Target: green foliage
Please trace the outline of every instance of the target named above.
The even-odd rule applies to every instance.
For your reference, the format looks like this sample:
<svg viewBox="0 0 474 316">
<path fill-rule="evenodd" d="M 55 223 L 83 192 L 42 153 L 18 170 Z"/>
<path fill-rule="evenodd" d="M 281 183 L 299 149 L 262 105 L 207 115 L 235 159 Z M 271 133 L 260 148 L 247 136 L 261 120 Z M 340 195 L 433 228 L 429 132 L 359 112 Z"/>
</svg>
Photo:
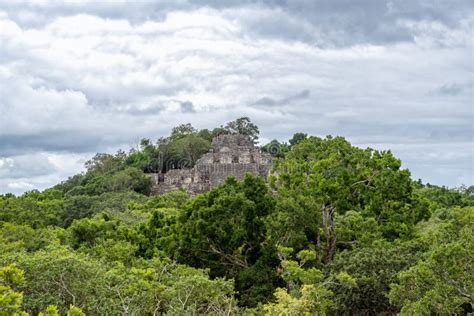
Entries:
<svg viewBox="0 0 474 316">
<path fill-rule="evenodd" d="M 112 173 L 121 169 L 122 169 L 124 153 L 119 151 L 116 155 L 107 154 L 103 153 L 96 154 L 92 159 L 86 162 L 85 166 L 89 173 L 96 174 L 105 174 Z"/>
<path fill-rule="evenodd" d="M 333 309 L 338 313 L 342 313 L 350 311 L 351 314 L 361 314 L 374 313 L 378 314 L 389 313 L 395 313 L 396 309 L 390 303 L 386 296 L 390 288 L 390 284 L 397 281 L 396 276 L 398 272 L 408 268 L 416 262 L 420 254 L 423 249 L 423 245 L 414 242 L 404 243 L 397 245 L 383 241 L 376 241 L 372 244 L 351 251 L 345 250 L 337 254 L 331 265 L 330 270 L 332 274 L 344 273 L 348 273 L 355 279 L 356 285 L 351 287 L 335 286 L 330 286 L 334 293 L 334 305 Z"/>
<path fill-rule="evenodd" d="M 162 163 L 158 148 L 148 139 L 141 139 L 140 145 L 138 149 L 132 149 L 127 156 L 125 160 L 125 164 L 139 169 L 145 172 L 158 172 Z"/>
<path fill-rule="evenodd" d="M 247 175 L 244 180 L 240 183 L 233 178 L 228 178 L 224 185 L 198 197 L 186 204 L 180 220 L 182 224 L 180 231 L 183 243 L 181 255 L 201 267 L 204 263 L 214 271 L 220 271 L 223 263 L 235 268 L 246 267 L 254 263 L 260 250 L 260 244 L 264 239 L 264 217 L 273 209 L 273 201 L 264 182 L 260 178 Z"/>
<path fill-rule="evenodd" d="M 210 143 L 212 142 L 213 136 L 212 132 L 207 129 L 202 129 L 197 133 L 197 137 L 198 136 L 203 139 L 208 141 Z"/>
<path fill-rule="evenodd" d="M 438 236 L 430 246 L 429 250 L 423 255 L 423 259 L 407 270 L 398 273 L 400 284 L 393 284 L 389 295 L 391 302 L 402 307 L 400 312 L 405 315 L 416 314 L 447 314 L 472 312 L 474 297 L 474 255 L 473 251 L 474 247 L 474 225 L 474 207 L 466 207 L 464 208 L 455 208 L 452 212 L 448 222 L 437 222 L 435 217 L 430 224 L 436 227 L 425 227 L 429 235 L 433 234 L 433 229 Z"/>
<path fill-rule="evenodd" d="M 160 138 L 154 146 L 151 141 L 147 139 L 142 140 L 139 148 L 130 152 L 126 158 L 124 163 L 126 165 L 138 168 L 145 172 L 166 172 L 171 169 L 192 168 L 196 162 L 204 153 L 208 152 L 212 138 L 212 134 L 206 129 L 199 131 L 194 128 L 191 124 L 187 123 L 174 128 L 173 129 L 170 136 L 165 138 Z"/>
<path fill-rule="evenodd" d="M 288 259 L 289 255 L 293 252 L 291 248 L 279 246 L 279 256 L 283 259 L 281 263 L 281 274 L 286 283 L 286 289 L 280 288 L 276 289 L 274 295 L 276 299 L 276 303 L 269 303 L 262 306 L 265 313 L 269 315 L 308 315 L 319 314 L 324 315 L 329 312 L 333 304 L 332 296 L 334 295 L 329 286 L 334 285 L 340 288 L 346 288 L 351 289 L 356 286 L 356 281 L 346 272 L 341 272 L 334 278 L 325 278 L 323 273 L 318 269 L 314 267 L 305 268 L 304 266 L 310 264 L 316 259 L 316 255 L 313 251 L 305 250 L 300 251 L 296 256 L 299 261 Z"/>
<path fill-rule="evenodd" d="M 210 267 L 211 275 L 233 277 L 237 279 L 237 288 L 241 295 L 252 289 L 240 288 L 239 276 L 242 271 L 251 267 L 256 263 L 266 250 L 262 248 L 262 243 L 265 239 L 265 229 L 264 218 L 273 210 L 274 202 L 262 178 L 247 175 L 242 182 L 238 182 L 233 178 L 228 178 L 225 184 L 200 196 L 186 204 L 180 217 L 179 236 L 180 245 L 178 250 L 180 261 L 199 267 Z"/>
<path fill-rule="evenodd" d="M 354 147 L 342 137 L 319 138 L 297 133 L 285 144 L 275 139 L 261 148 L 274 156 L 274 168 L 268 184 L 262 178 L 248 175 L 241 181 L 231 178 L 209 192 L 195 196 L 179 191 L 161 196 L 150 196 L 150 181 L 146 172 L 166 172 L 170 169 L 191 167 L 209 149 L 212 138 L 218 135 L 241 133 L 256 141 L 259 133 L 258 128 L 245 116 L 218 128 L 198 130 L 188 123 L 174 128 L 169 136 L 157 140 L 143 139 L 137 147 L 127 152 L 120 151 L 115 154 L 97 154 L 86 165 L 87 170 L 43 192 L 32 191 L 16 197 L 12 194 L 0 195 L 0 268 L 0 315 L 186 315 L 277 315 L 402 314 L 406 315 L 465 314 L 472 312 L 474 299 L 473 264 L 474 190 L 472 186 L 452 189 L 412 181 L 408 170 L 401 169 L 401 162 L 389 152 Z"/>
<path fill-rule="evenodd" d="M 174 256 L 177 251 L 179 242 L 178 233 L 178 221 L 179 211 L 172 208 L 159 208 L 154 210 L 150 219 L 147 223 L 140 225 L 137 229 L 137 234 L 133 236 L 135 239 L 134 243 L 138 245 L 138 253 L 145 258 L 150 258 L 157 255 L 165 255 Z"/>
<path fill-rule="evenodd" d="M 290 147 L 294 146 L 305 140 L 308 136 L 306 133 L 295 133 L 289 141 L 289 143 Z"/>
<path fill-rule="evenodd" d="M 383 236 L 391 240 L 411 234 L 414 224 L 428 216 L 428 207 L 413 196 L 409 171 L 400 169 L 401 163 L 389 152 L 380 152 L 369 149 L 364 150 L 353 146 L 341 137 L 321 139 L 316 137 L 309 137 L 293 147 L 283 160 L 275 161 L 274 175 L 271 179 L 272 186 L 279 192 L 277 211 L 269 220 L 270 235 L 277 243 L 285 243 L 297 249 L 302 249 L 311 245 L 316 245 L 320 262 L 329 263 L 339 245 L 345 245 L 356 240 L 342 240 L 337 236 L 336 220 L 351 210 L 362 214 L 362 221 L 374 221 Z"/>
<path fill-rule="evenodd" d="M 135 203 L 142 203 L 146 201 L 147 197 L 132 191 L 126 191 L 122 192 L 107 192 L 97 196 L 82 195 L 72 196 L 66 196 L 64 204 L 64 210 L 61 215 L 61 226 L 68 227 L 74 220 L 92 216 L 104 212 L 118 216 L 123 215 L 128 210 L 129 206 Z"/>
<path fill-rule="evenodd" d="M 176 162 L 176 166 L 179 168 L 192 168 L 195 164 L 198 159 L 204 154 L 208 152 L 210 148 L 210 143 L 208 140 L 201 137 L 195 134 L 189 134 L 174 140 L 170 144 L 170 149 L 173 154 L 173 157 Z"/>
<path fill-rule="evenodd" d="M 173 128 L 171 133 L 170 138 L 174 140 L 174 139 L 178 139 L 191 135 L 196 134 L 198 131 L 189 123 L 185 123 L 187 124 L 182 124 L 178 126 Z"/>
<path fill-rule="evenodd" d="M 120 150 L 116 155 L 104 154 L 98 154 L 86 163 L 87 173 L 73 177 L 55 187 L 65 193 L 69 197 L 81 195 L 100 195 L 107 192 L 122 192 L 130 190 L 139 193 L 147 195 L 150 193 L 151 183 L 151 179 L 144 174 L 140 164 L 136 162 L 132 156 L 136 155 L 136 151 L 131 151 L 129 156 Z M 146 152 L 146 146 L 143 152 Z"/>
<path fill-rule="evenodd" d="M 284 289 L 280 288 L 276 288 L 274 295 L 276 299 L 276 303 L 271 303 L 264 305 L 263 309 L 266 315 L 286 315 L 290 316 L 305 315 L 325 315 L 331 304 L 331 292 L 321 287 L 311 284 L 304 284 L 296 295 L 292 295 Z"/>
<path fill-rule="evenodd" d="M 289 150 L 289 146 L 285 143 L 280 143 L 277 139 L 273 140 L 269 143 L 261 147 L 262 151 L 268 153 L 272 155 L 272 157 L 279 158 L 283 158 L 285 155 Z"/>
<path fill-rule="evenodd" d="M 73 306 L 75 305 L 70 305 L 70 307 L 67 313 L 67 316 L 85 316 L 85 314 L 80 308 Z"/>
<path fill-rule="evenodd" d="M 173 287 L 168 290 L 165 294 L 169 299 L 169 313 L 178 315 L 189 314 L 228 314 L 236 311 L 236 307 L 235 302 L 232 297 L 234 293 L 233 286 L 233 282 L 229 282 L 222 278 L 217 278 L 211 281 L 208 277 L 206 272 L 202 270 L 198 271 L 185 267 L 181 266 L 176 269 L 176 278 L 173 282 Z"/>
<path fill-rule="evenodd" d="M 25 283 L 15 282 L 22 279 L 21 271 L 13 266 L 7 266 L 0 275 L 3 290 L 3 284 L 10 286 L 13 282 L 24 294 L 23 307 L 30 313 L 37 313 L 42 310 L 42 306 L 55 305 L 57 309 L 50 307 L 43 314 L 54 314 L 55 310 L 67 315 L 82 315 L 82 310 L 87 314 L 96 315 L 125 313 L 134 315 L 160 313 L 183 314 L 210 313 L 223 314 L 235 311 L 235 301 L 233 297 L 233 282 L 222 279 L 209 280 L 206 271 L 178 265 L 168 260 L 162 261 L 156 259 L 140 262 L 131 268 L 120 264 L 110 265 L 83 254 L 60 247 L 41 250 L 29 255 L 22 252 L 0 257 L 1 262 L 14 261 L 25 271 Z M 5 304 L 0 306 L 9 310 L 17 310 L 21 304 L 21 293 L 13 292 L 5 286 Z"/>
<path fill-rule="evenodd" d="M 64 248 L 49 247 L 30 254 L 22 252 L 15 253 L 1 258 L 2 262 L 15 262 L 21 269 L 25 271 L 25 278 L 26 282 L 20 288 L 24 294 L 23 306 L 27 312 L 39 313 L 43 306 L 56 305 L 62 313 L 65 313 L 70 304 L 82 306 L 86 311 L 97 314 L 100 309 L 99 307 L 105 298 L 104 286 L 102 282 L 104 271 L 103 265 L 98 262 L 91 260 L 86 256 L 74 253 Z"/>
<path fill-rule="evenodd" d="M 225 130 L 226 130 L 228 134 L 239 134 L 248 136 L 249 138 L 252 142 L 256 142 L 258 140 L 259 130 L 257 126 L 253 123 L 251 121 L 248 117 L 242 117 L 227 123 Z"/>
<path fill-rule="evenodd" d="M 376 218 L 364 216 L 361 212 L 353 211 L 348 211 L 344 214 L 337 214 L 335 218 L 335 224 L 336 234 L 338 237 L 338 245 L 340 249 L 349 249 L 354 245 L 365 246 L 363 245 L 371 246 L 374 241 L 382 239 L 382 227 L 377 223 Z"/>
<path fill-rule="evenodd" d="M 24 312 L 21 311 L 21 307 L 23 298 L 23 294 L 15 290 L 22 285 L 24 279 L 24 275 L 23 271 L 17 268 L 13 263 L 0 269 L 0 315 L 24 315 Z"/>
<path fill-rule="evenodd" d="M 65 241 L 66 235 L 64 229 L 56 227 L 34 229 L 27 225 L 19 225 L 7 222 L 0 222 L 0 245 L 7 246 L 7 247 L 2 249 L 4 253 L 9 253 L 8 246 L 13 247 L 9 251 L 14 251 L 16 249 L 22 249 L 29 252 L 35 251 L 44 248 L 49 245 L 55 244 L 59 244 Z"/>
<path fill-rule="evenodd" d="M 138 193 L 147 195 L 150 193 L 151 185 L 151 179 L 145 175 L 137 169 L 132 167 L 129 167 L 125 169 L 115 173 L 111 176 L 105 181 L 105 185 L 108 192 L 122 192 L 128 190 L 132 190 Z"/>
<path fill-rule="evenodd" d="M 54 305 L 49 305 L 44 312 L 41 312 L 37 315 L 42 316 L 60 316 L 60 314 L 58 308 Z M 70 305 L 69 310 L 68 310 L 66 315 L 69 316 L 84 316 L 86 315 L 80 308 L 73 306 L 75 305 Z"/>
<path fill-rule="evenodd" d="M 11 195 L 0 196 L 0 221 L 10 222 L 20 224 L 28 224 L 35 228 L 50 225 L 59 225 L 60 223 L 59 217 L 64 208 L 64 201 L 61 191 L 50 189 L 43 192 L 33 191 L 28 192 L 19 197 Z"/>
<path fill-rule="evenodd" d="M 474 185 L 468 188 L 464 187 L 452 189 L 445 187 L 441 187 L 428 184 L 426 185 L 421 185 L 417 184 L 416 186 L 418 194 L 422 197 L 426 198 L 433 210 L 440 208 L 444 208 L 458 206 L 474 206 Z"/>
<path fill-rule="evenodd" d="M 117 227 L 119 224 L 117 221 L 111 220 L 105 216 L 99 216 L 92 218 L 86 218 L 79 220 L 74 221 L 72 225 L 67 229 L 70 234 L 70 243 L 73 248 L 78 248 L 83 245 L 87 247 L 94 247 L 99 239 L 104 239 L 113 238 L 116 233 L 117 235 Z"/>
<path fill-rule="evenodd" d="M 41 312 L 37 315 L 40 316 L 60 316 L 58 308 L 54 305 L 49 305 L 45 310 L 44 312 Z"/>
</svg>

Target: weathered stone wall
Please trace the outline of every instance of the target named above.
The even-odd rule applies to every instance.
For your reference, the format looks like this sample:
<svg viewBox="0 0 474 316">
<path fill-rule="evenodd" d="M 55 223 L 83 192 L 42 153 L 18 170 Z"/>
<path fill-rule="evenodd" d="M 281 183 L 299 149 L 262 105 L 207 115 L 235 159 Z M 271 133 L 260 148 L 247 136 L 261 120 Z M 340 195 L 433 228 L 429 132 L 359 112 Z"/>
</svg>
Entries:
<svg viewBox="0 0 474 316">
<path fill-rule="evenodd" d="M 224 182 L 227 177 L 233 176 L 241 180 L 247 172 L 267 178 L 271 162 L 271 156 L 266 153 L 262 153 L 245 135 L 222 135 L 213 139 L 211 150 L 197 161 L 195 167 L 191 169 L 173 169 L 164 174 L 149 174 L 153 181 L 153 188 L 152 192 L 155 194 L 162 194 L 182 189 L 193 195 L 199 193 L 205 192 L 218 185 Z"/>
</svg>

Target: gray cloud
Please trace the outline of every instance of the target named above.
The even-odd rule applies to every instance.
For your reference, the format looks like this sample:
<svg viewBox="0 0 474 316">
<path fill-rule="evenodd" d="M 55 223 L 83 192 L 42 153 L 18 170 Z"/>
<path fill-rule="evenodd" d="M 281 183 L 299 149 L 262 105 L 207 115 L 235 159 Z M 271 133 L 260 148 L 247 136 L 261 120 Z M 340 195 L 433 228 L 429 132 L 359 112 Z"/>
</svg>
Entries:
<svg viewBox="0 0 474 316">
<path fill-rule="evenodd" d="M 93 154 L 89 153 L 83 155 L 73 154 L 60 154 L 48 152 L 34 152 L 36 153 L 14 156 L 7 158 L 0 158 L 0 192 L 10 192 L 19 194 L 27 190 L 38 189 L 43 189 L 64 180 L 69 176 L 82 170 L 84 162 Z"/>
<path fill-rule="evenodd" d="M 9 158 L 0 159 L 0 178 L 11 178 L 15 179 L 22 178 L 27 178 L 45 175 L 49 174 L 55 171 L 54 166 L 48 161 L 47 156 L 39 154 L 33 154 L 35 155 L 20 156 Z"/>
<path fill-rule="evenodd" d="M 176 1 L 142 2 L 133 1 L 60 3 L 55 1 L 37 2 L 3 2 L 0 7 L 7 11 L 13 20 L 24 27 L 38 27 L 49 23 L 52 19 L 69 15 L 88 14 L 110 19 L 125 19 L 134 24 L 139 24 L 146 20 L 163 21 L 169 12 L 195 10 L 204 6 L 223 11 L 231 18 L 237 18 L 244 28 L 246 34 L 252 34 L 256 37 L 265 37 L 304 41 L 313 44 L 342 46 L 367 43 L 378 44 L 413 41 L 416 35 L 411 28 L 400 22 L 407 21 L 436 21 L 452 28 L 458 27 L 461 20 L 473 12 L 472 2 L 468 0 L 441 1 L 367 0 L 354 1 L 314 0 L 261 0 L 257 1 L 247 0 L 242 1 L 228 0 L 178 0 Z"/>
<path fill-rule="evenodd" d="M 467 92 L 471 89 L 473 88 L 468 85 L 469 84 L 452 83 L 450 84 L 444 84 L 440 86 L 433 91 L 431 92 L 434 94 L 446 95 L 451 96 L 455 96 L 467 91 Z"/>
<path fill-rule="evenodd" d="M 274 99 L 270 97 L 263 97 L 254 102 L 253 104 L 257 106 L 272 106 L 292 104 L 293 102 L 304 99 L 308 99 L 310 96 L 310 92 L 307 88 L 295 94 L 279 99 Z"/>
<path fill-rule="evenodd" d="M 34 153 L 39 151 L 62 152 L 91 152 L 98 151 L 108 145 L 101 135 L 93 134 L 93 131 L 88 132 L 83 130 L 74 132 L 66 130 L 58 131 L 47 131 L 35 134 L 24 135 L 16 134 L 4 134 L 0 135 L 0 156 L 8 157 L 14 155 L 28 153 Z"/>
<path fill-rule="evenodd" d="M 185 113 L 195 113 L 195 111 L 193 103 L 189 101 L 183 101 L 185 102 L 180 102 L 180 107 L 182 112 Z"/>
</svg>

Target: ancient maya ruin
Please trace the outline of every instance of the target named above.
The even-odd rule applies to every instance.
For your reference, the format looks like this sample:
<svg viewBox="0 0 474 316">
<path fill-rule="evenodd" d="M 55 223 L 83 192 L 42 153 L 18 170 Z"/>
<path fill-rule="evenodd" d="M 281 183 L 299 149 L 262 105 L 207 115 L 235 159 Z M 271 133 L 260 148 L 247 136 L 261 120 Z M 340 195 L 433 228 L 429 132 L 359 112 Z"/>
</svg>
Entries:
<svg viewBox="0 0 474 316">
<path fill-rule="evenodd" d="M 183 189 L 192 195 L 208 191 L 212 188 L 222 183 L 227 177 L 232 176 L 238 179 L 242 179 L 246 173 L 261 176 L 267 178 L 272 158 L 271 155 L 263 152 L 245 135 L 221 135 L 214 138 L 212 142 L 210 151 L 203 156 L 198 160 L 193 168 L 187 169 L 173 169 L 169 170 L 165 173 L 150 173 L 153 183 L 152 193 L 159 195 L 178 190 Z"/>
</svg>

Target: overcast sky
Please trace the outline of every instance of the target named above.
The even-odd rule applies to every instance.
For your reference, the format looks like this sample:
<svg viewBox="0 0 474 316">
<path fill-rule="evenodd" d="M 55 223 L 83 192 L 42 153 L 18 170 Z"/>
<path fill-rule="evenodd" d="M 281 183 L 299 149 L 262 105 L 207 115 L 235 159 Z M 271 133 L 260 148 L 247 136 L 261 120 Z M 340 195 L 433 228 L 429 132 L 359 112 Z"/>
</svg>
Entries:
<svg viewBox="0 0 474 316">
<path fill-rule="evenodd" d="M 265 1 L 219 0 L 171 0 L 139 3 L 93 1 L 66 5 L 51 1 L 0 1 L 0 193 L 21 193 L 27 190 L 46 188 L 83 170 L 83 163 L 97 152 L 115 152 L 118 148 L 129 149 L 144 137 L 155 139 L 168 134 L 171 127 L 188 122 L 199 128 L 212 128 L 241 116 L 248 116 L 260 127 L 262 143 L 273 139 L 286 140 L 297 131 L 320 136 L 331 134 L 344 136 L 358 146 L 392 150 L 412 172 L 413 178 L 440 185 L 455 186 L 473 184 L 473 45 L 474 1 L 441 1 L 269 0 Z"/>
</svg>

